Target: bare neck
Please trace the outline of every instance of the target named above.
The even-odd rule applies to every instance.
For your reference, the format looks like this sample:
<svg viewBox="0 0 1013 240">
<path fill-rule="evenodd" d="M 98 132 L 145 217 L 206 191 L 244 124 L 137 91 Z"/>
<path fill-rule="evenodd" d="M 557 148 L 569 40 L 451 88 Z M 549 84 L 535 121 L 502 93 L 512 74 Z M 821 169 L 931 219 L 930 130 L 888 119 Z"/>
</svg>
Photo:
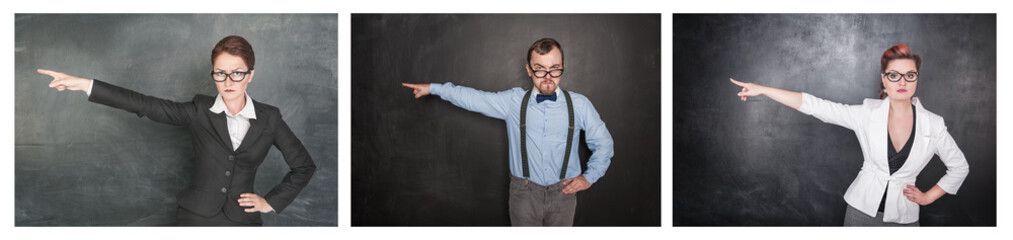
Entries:
<svg viewBox="0 0 1013 240">
<path fill-rule="evenodd" d="M 246 98 L 245 93 L 242 98 L 230 100 L 224 100 L 227 110 L 230 114 L 234 116 L 238 114 L 245 106 L 246 102 Z"/>
<path fill-rule="evenodd" d="M 912 115 L 913 109 L 911 106 L 913 101 L 909 98 L 910 99 L 897 100 L 893 99 L 889 99 L 890 103 L 890 109 L 889 111 L 891 116 L 908 116 Z"/>
</svg>

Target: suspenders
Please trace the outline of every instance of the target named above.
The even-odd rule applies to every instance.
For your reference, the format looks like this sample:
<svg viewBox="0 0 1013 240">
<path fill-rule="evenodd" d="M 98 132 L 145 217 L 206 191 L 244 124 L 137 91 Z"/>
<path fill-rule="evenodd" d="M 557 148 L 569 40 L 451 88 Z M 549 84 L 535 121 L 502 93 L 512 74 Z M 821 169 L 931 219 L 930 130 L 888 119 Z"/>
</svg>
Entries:
<svg viewBox="0 0 1013 240">
<path fill-rule="evenodd" d="M 528 90 L 525 94 L 522 101 L 520 112 L 520 136 L 521 146 L 520 144 L 523 176 L 525 179 L 529 178 L 529 174 L 528 157 L 526 149 L 526 112 L 530 96 L 531 96 L 532 90 Z M 574 118 L 573 103 L 569 93 L 564 90 L 563 93 L 565 97 L 568 113 L 569 125 L 565 155 L 559 178 L 561 180 L 565 178 L 568 162 L 570 156 L 574 132 Z"/>
</svg>

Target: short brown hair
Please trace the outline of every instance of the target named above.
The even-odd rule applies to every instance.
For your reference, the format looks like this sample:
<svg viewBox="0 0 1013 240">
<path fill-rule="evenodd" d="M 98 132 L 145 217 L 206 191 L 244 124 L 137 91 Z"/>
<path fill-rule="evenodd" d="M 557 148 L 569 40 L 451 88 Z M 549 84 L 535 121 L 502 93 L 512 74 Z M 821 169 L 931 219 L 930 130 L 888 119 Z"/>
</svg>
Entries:
<svg viewBox="0 0 1013 240">
<path fill-rule="evenodd" d="M 242 37 L 234 35 L 230 35 L 220 40 L 213 49 L 211 59 L 213 65 L 216 58 L 223 53 L 227 53 L 242 58 L 247 66 L 248 70 L 253 70 L 255 62 L 255 55 L 252 47 L 247 40 Z"/>
<path fill-rule="evenodd" d="M 554 48 L 559 49 L 561 56 L 561 60 L 563 60 L 562 56 L 563 54 L 563 50 L 560 45 L 557 41 L 551 38 L 542 38 L 533 43 L 527 52 L 527 63 L 530 63 L 532 54 L 537 53 L 541 55 L 547 54 L 549 52 Z"/>
<path fill-rule="evenodd" d="M 916 71 L 920 69 L 921 58 L 918 54 L 913 54 L 909 47 L 905 44 L 898 44 L 886 50 L 883 54 L 881 58 L 881 73 L 885 73 L 885 71 L 890 61 L 898 59 L 910 59 L 915 61 L 916 67 Z M 884 99 L 887 95 L 885 91 L 885 86 L 881 86 L 880 99 Z"/>
</svg>

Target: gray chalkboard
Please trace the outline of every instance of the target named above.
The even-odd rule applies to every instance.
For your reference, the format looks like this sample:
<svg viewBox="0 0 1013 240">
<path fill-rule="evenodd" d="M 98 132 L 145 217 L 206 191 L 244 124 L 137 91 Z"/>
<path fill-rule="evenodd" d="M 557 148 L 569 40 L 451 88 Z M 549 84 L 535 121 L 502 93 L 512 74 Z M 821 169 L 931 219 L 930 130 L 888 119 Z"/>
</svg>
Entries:
<svg viewBox="0 0 1013 240">
<path fill-rule="evenodd" d="M 505 122 L 459 108 L 435 96 L 414 99 L 410 89 L 400 86 L 402 82 L 416 83 L 449 82 L 486 91 L 501 91 L 516 87 L 530 89 L 533 83 L 524 70 L 527 48 L 539 38 L 552 37 L 559 41 L 564 51 L 566 70 L 560 84 L 563 89 L 586 95 L 600 114 L 615 141 L 613 161 L 605 176 L 586 191 L 579 193 L 574 225 L 660 225 L 660 103 L 660 16 L 656 14 L 632 15 L 357 15 L 352 15 L 352 225 L 510 225 L 507 208 L 509 171 Z M 589 157 L 586 145 L 581 152 L 582 162 Z"/>
<path fill-rule="evenodd" d="M 996 15 L 805 15 L 784 14 L 780 15 L 675 15 L 673 32 L 674 118 L 674 225 L 842 225 L 846 208 L 843 195 L 861 168 L 863 158 L 855 133 L 844 128 L 824 123 L 765 97 L 756 97 L 742 103 L 736 95 L 740 88 L 729 83 L 728 78 L 796 91 L 804 91 L 825 99 L 848 104 L 861 104 L 864 98 L 877 98 L 880 85 L 879 63 L 882 53 L 891 46 L 904 42 L 923 58 L 917 93 L 925 108 L 943 117 L 950 133 L 967 158 L 971 170 L 958 195 L 948 195 L 921 209 L 920 225 L 996 225 Z M 945 172 L 945 166 L 935 157 L 920 174 L 916 183 L 923 191 L 931 188 Z"/>
<path fill-rule="evenodd" d="M 83 77 L 96 78 L 149 95 L 177 101 L 190 101 L 196 93 L 215 96 L 216 90 L 209 76 L 211 48 L 222 38 L 229 35 L 242 35 L 252 44 L 257 55 L 255 80 L 249 85 L 248 93 L 257 100 L 280 108 L 283 118 L 301 140 L 315 161 L 317 169 L 310 183 L 282 214 L 264 214 L 264 225 L 337 225 L 337 16 L 333 14 L 311 15 L 159 15 L 147 14 L 112 15 L 108 14 L 76 15 L 55 14 L 39 15 L 19 15 L 15 15 L 15 225 L 20 226 L 58 225 L 174 225 L 177 207 L 176 195 L 186 187 L 192 173 L 194 154 L 190 137 L 186 129 L 154 122 L 120 110 L 86 101 L 84 92 L 59 92 L 46 86 L 52 78 L 35 72 L 35 68 L 45 68 Z M 289 171 L 278 149 L 272 149 L 258 171 L 256 193 L 265 194 Z"/>
</svg>

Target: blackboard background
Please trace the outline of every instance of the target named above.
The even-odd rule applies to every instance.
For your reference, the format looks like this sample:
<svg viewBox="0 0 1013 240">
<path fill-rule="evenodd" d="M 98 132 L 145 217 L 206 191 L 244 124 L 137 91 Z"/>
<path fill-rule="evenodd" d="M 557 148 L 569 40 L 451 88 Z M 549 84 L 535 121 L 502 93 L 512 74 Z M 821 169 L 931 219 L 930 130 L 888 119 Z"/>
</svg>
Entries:
<svg viewBox="0 0 1013 240">
<path fill-rule="evenodd" d="M 352 225 L 508 225 L 508 146 L 504 122 L 456 107 L 434 95 L 414 100 L 410 89 L 400 86 L 401 82 L 417 83 L 448 82 L 487 91 L 501 91 L 516 87 L 530 89 L 532 84 L 524 69 L 527 48 L 541 37 L 552 37 L 561 42 L 565 57 L 566 72 L 561 81 L 561 88 L 586 95 L 593 102 L 615 141 L 615 155 L 605 176 L 579 195 L 574 225 L 660 225 L 660 15 L 364 15 L 352 14 Z M 581 159 L 586 163 L 589 153 L 582 139 Z"/>
<path fill-rule="evenodd" d="M 72 75 L 99 79 L 146 94 L 176 101 L 189 101 L 197 94 L 216 95 L 214 84 L 209 77 L 211 48 L 226 35 L 241 35 L 251 42 L 257 55 L 256 77 L 246 91 L 257 100 L 280 108 L 284 119 L 303 143 L 316 163 L 317 169 L 310 183 L 282 214 L 263 214 L 264 225 L 337 225 L 337 15 L 227 15 L 209 14 L 187 15 L 116 15 L 104 14 L 82 15 L 19 15 L 15 16 L 15 70 L 16 74 L 15 141 L 15 222 L 16 226 L 63 225 L 175 225 L 176 196 L 189 183 L 194 157 L 190 136 L 185 129 L 155 122 L 118 109 L 87 102 L 84 92 L 59 92 L 46 86 L 52 78 L 35 72 L 39 68 L 61 71 Z M 256 193 L 264 195 L 279 182 L 289 169 L 278 149 L 272 149 L 260 168 L 255 187 Z"/>
<path fill-rule="evenodd" d="M 728 82 L 728 78 L 796 91 L 802 91 L 840 103 L 861 104 L 863 98 L 878 98 L 879 82 L 879 59 L 885 49 L 903 42 L 923 58 L 917 94 L 926 108 L 944 118 L 949 131 L 969 161 L 970 173 L 957 195 L 948 195 L 921 209 L 920 225 L 996 225 L 996 15 L 798 15 L 781 15 L 674 15 L 674 168 L 673 173 L 674 225 L 842 225 L 846 208 L 844 193 L 860 169 L 863 157 L 854 133 L 844 128 L 824 123 L 765 97 L 756 97 L 742 103 L 735 93 L 742 89 Z M 945 172 L 945 167 L 935 156 L 918 178 L 916 185 L 924 191 L 930 189 Z"/>
</svg>

